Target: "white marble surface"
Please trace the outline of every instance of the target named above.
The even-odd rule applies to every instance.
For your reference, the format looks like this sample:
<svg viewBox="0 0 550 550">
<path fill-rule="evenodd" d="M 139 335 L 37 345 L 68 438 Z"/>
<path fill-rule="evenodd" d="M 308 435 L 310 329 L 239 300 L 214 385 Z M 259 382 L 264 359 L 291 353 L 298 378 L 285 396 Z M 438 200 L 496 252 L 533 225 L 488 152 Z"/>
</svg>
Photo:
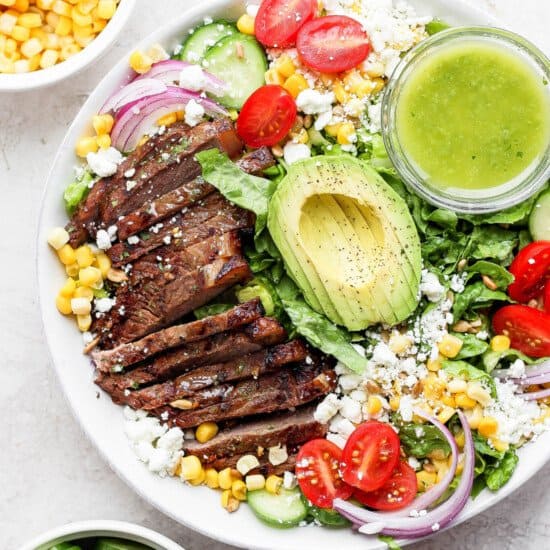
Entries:
<svg viewBox="0 0 550 550">
<path fill-rule="evenodd" d="M 46 90 L 0 97 L 0 423 L 1 444 L 0 463 L 0 549 L 13 550 L 26 539 L 59 524 L 82 519 L 116 519 L 132 521 L 154 528 L 178 541 L 188 550 L 229 548 L 183 528 L 147 505 L 113 474 L 84 437 L 67 407 L 49 362 L 40 324 L 34 277 L 34 240 L 42 186 L 54 154 L 68 125 L 89 92 L 108 68 L 137 41 L 195 1 L 188 0 L 138 1 L 137 9 L 116 47 L 92 68 L 69 81 Z M 446 548 L 450 550 L 542 549 L 550 547 L 550 500 L 548 493 L 549 466 L 510 498 L 469 522 L 415 547 L 430 550 Z M 526 35 L 550 54 L 550 3 L 546 0 L 478 0 L 477 4 L 484 6 L 513 29 Z"/>
</svg>

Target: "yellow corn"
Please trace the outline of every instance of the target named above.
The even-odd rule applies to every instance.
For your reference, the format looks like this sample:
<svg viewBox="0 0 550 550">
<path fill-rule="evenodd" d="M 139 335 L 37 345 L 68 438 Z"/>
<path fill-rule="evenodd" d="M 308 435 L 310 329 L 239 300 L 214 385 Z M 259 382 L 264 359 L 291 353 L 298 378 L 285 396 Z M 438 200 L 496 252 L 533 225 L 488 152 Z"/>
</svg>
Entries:
<svg viewBox="0 0 550 550">
<path fill-rule="evenodd" d="M 439 350 L 442 355 L 448 358 L 453 358 L 457 356 L 461 349 L 463 345 L 462 340 L 455 336 L 447 333 L 437 345 Z"/>
<path fill-rule="evenodd" d="M 13 38 L 19 42 L 23 42 L 29 39 L 30 37 L 30 29 L 22 26 L 16 25 L 13 29 L 11 35 Z"/>
<path fill-rule="evenodd" d="M 15 3 L 13 4 L 13 8 L 21 13 L 22 13 L 26 12 L 29 8 L 30 1 L 28 0 L 15 0 Z"/>
<path fill-rule="evenodd" d="M 56 0 L 53 4 L 52 8 L 53 12 L 61 16 L 66 16 L 66 17 L 70 16 L 71 12 L 72 9 L 70 4 L 69 3 L 62 0 Z"/>
<path fill-rule="evenodd" d="M 71 33 L 73 26 L 72 20 L 68 17 L 60 16 L 57 23 L 54 28 L 54 32 L 58 35 L 64 37 L 68 36 Z"/>
<path fill-rule="evenodd" d="M 112 18 L 116 10 L 116 4 L 115 0 L 99 0 L 96 10 L 97 16 L 102 19 L 107 19 L 107 20 Z"/>
<path fill-rule="evenodd" d="M 299 143 L 306 144 L 309 140 L 309 135 L 307 131 L 303 128 L 296 134 L 291 134 L 292 137 L 294 142 Z"/>
<path fill-rule="evenodd" d="M 28 58 L 30 58 L 40 53 L 43 49 L 41 42 L 36 38 L 31 38 L 26 41 L 21 45 L 20 50 L 22 55 Z"/>
<path fill-rule="evenodd" d="M 114 123 L 114 119 L 111 115 L 107 114 L 100 115 L 96 115 L 92 117 L 92 125 L 97 135 L 110 134 Z"/>
<path fill-rule="evenodd" d="M 218 473 L 214 468 L 209 468 L 205 470 L 205 483 L 208 487 L 212 489 L 215 489 L 219 488 Z"/>
<path fill-rule="evenodd" d="M 91 249 L 88 245 L 82 245 L 75 250 L 76 261 L 81 268 L 90 267 L 94 261 L 94 257 L 93 253 Z"/>
<path fill-rule="evenodd" d="M 334 124 L 325 126 L 324 130 L 328 135 L 332 137 L 336 137 L 342 123 L 338 123 Z"/>
<path fill-rule="evenodd" d="M 461 430 L 461 431 L 454 435 L 454 437 L 458 447 L 461 449 L 464 447 L 465 443 L 465 436 L 464 431 Z"/>
<path fill-rule="evenodd" d="M 206 478 L 206 474 L 205 470 L 201 466 L 201 469 L 197 477 L 193 479 L 188 480 L 188 483 L 194 486 L 196 486 L 200 485 L 204 483 Z"/>
<path fill-rule="evenodd" d="M 357 71 L 350 71 L 344 78 L 344 84 L 345 90 L 350 92 L 356 95 L 361 98 L 365 97 L 373 92 L 375 87 L 375 83 L 362 77 Z"/>
<path fill-rule="evenodd" d="M 282 485 L 283 481 L 281 477 L 274 475 L 270 475 L 266 480 L 265 484 L 265 488 L 269 493 L 274 494 L 278 494 Z"/>
<path fill-rule="evenodd" d="M 368 67 L 364 72 L 364 74 L 368 76 L 370 78 L 375 78 L 383 76 L 384 72 L 384 66 L 383 64 L 379 62 L 374 62 L 376 63 L 370 63 Z"/>
<path fill-rule="evenodd" d="M 255 21 L 253 17 L 247 14 L 243 14 L 237 21 L 237 27 L 240 32 L 244 34 L 250 35 L 254 35 L 255 25 Z"/>
<path fill-rule="evenodd" d="M 384 87 L 386 83 L 384 79 L 382 78 L 376 78 L 372 80 L 373 87 L 372 92 L 369 93 L 375 94 L 382 90 Z"/>
<path fill-rule="evenodd" d="M 69 265 L 66 265 L 65 270 L 67 275 L 74 278 L 78 276 L 79 269 L 80 269 L 78 265 L 75 260 L 75 262 Z"/>
<path fill-rule="evenodd" d="M 93 290 L 89 287 L 85 286 L 78 286 L 73 293 L 74 297 L 80 298 L 84 298 L 90 301 L 93 300 L 94 296 Z"/>
<path fill-rule="evenodd" d="M 74 278 L 68 277 L 66 281 L 62 288 L 60 289 L 59 294 L 61 296 L 65 297 L 70 298 L 74 295 L 76 288 L 76 282 Z"/>
<path fill-rule="evenodd" d="M 396 411 L 399 409 L 400 403 L 400 397 L 398 396 L 394 396 L 389 399 L 389 404 L 392 411 Z"/>
<path fill-rule="evenodd" d="M 481 406 L 477 405 L 472 409 L 468 409 L 464 411 L 466 417 L 469 425 L 471 429 L 477 429 L 482 418 L 482 411 Z"/>
<path fill-rule="evenodd" d="M 111 137 L 107 134 L 104 134 L 97 136 L 96 141 L 100 149 L 108 149 L 111 145 Z"/>
<path fill-rule="evenodd" d="M 82 332 L 86 332 L 90 329 L 92 322 L 92 318 L 90 314 L 86 314 L 82 315 L 77 315 L 77 325 L 80 331 Z"/>
<path fill-rule="evenodd" d="M 14 5 L 16 1 L 17 0 L 0 0 L 0 5 L 7 6 L 5 7 L 10 7 Z"/>
<path fill-rule="evenodd" d="M 87 298 L 79 297 L 75 297 L 71 299 L 71 304 L 72 312 L 77 315 L 86 315 L 90 314 L 91 310 L 91 302 Z"/>
<path fill-rule="evenodd" d="M 428 370 L 432 372 L 436 372 L 440 370 L 442 366 L 441 359 L 439 358 L 437 359 L 428 359 L 427 363 L 426 364 Z"/>
<path fill-rule="evenodd" d="M 95 259 L 95 263 L 101 272 L 102 278 L 106 278 L 109 271 L 111 267 L 111 260 L 105 253 L 101 252 L 97 254 Z"/>
<path fill-rule="evenodd" d="M 445 390 L 446 384 L 443 380 L 439 379 L 436 375 L 422 380 L 422 386 L 424 394 L 428 399 L 439 400 L 443 395 Z"/>
<path fill-rule="evenodd" d="M 61 263 L 67 266 L 76 263 L 76 255 L 75 251 L 69 244 L 65 244 L 57 251 L 59 259 L 60 259 Z"/>
<path fill-rule="evenodd" d="M 508 450 L 509 448 L 509 443 L 501 441 L 501 440 L 495 438 L 491 438 L 489 441 L 497 451 L 504 452 Z"/>
<path fill-rule="evenodd" d="M 80 51 L 81 51 L 81 47 L 77 44 L 69 44 L 61 47 L 60 56 L 61 60 L 65 60 L 74 55 Z M 101 137 L 103 136 L 100 136 L 97 138 Z M 98 140 L 98 144 L 99 146 L 99 142 Z"/>
<path fill-rule="evenodd" d="M 136 50 L 130 56 L 129 63 L 131 68 L 136 72 L 140 74 L 146 73 L 151 67 L 152 61 L 150 57 L 140 51 Z"/>
<path fill-rule="evenodd" d="M 40 60 L 40 68 L 45 69 L 51 67 L 56 64 L 59 58 L 58 52 L 52 49 L 46 49 L 42 54 Z"/>
<path fill-rule="evenodd" d="M 93 22 L 92 27 L 94 32 L 97 33 L 101 32 L 106 26 L 108 21 L 103 19 L 95 19 Z"/>
<path fill-rule="evenodd" d="M 190 456 L 185 456 L 180 459 L 180 476 L 183 480 L 188 481 L 200 478 L 202 474 L 203 470 L 202 465 L 198 457 L 192 455 L 188 455 Z"/>
<path fill-rule="evenodd" d="M 295 98 L 303 91 L 309 88 L 309 85 L 307 81 L 304 76 L 298 73 L 294 73 L 285 80 L 283 87 Z"/>
<path fill-rule="evenodd" d="M 218 477 L 219 487 L 224 490 L 231 489 L 231 487 L 235 478 L 231 468 L 225 468 L 218 473 Z"/>
<path fill-rule="evenodd" d="M 21 59 L 14 62 L 14 66 L 16 74 L 17 73 L 23 73 L 30 72 L 31 70 L 31 64 L 30 60 L 25 59 Z"/>
<path fill-rule="evenodd" d="M 71 9 L 71 17 L 75 25 L 82 26 L 82 27 L 87 26 L 91 26 L 93 22 L 92 14 L 85 14 L 81 12 L 77 5 Z"/>
<path fill-rule="evenodd" d="M 437 483 L 437 476 L 436 472 L 428 472 L 423 470 L 416 473 L 416 475 L 418 486 L 419 491 L 425 491 Z"/>
<path fill-rule="evenodd" d="M 240 501 L 233 496 L 231 489 L 227 489 L 222 492 L 221 502 L 223 507 L 229 512 L 235 512 L 239 507 Z"/>
<path fill-rule="evenodd" d="M 262 474 L 254 474 L 246 476 L 246 485 L 247 491 L 252 491 L 264 489 L 266 481 L 265 478 Z"/>
<path fill-rule="evenodd" d="M 237 462 L 236 468 L 241 475 L 245 475 L 252 470 L 260 466 L 258 459 L 255 455 L 247 454 L 248 455 L 241 456 Z"/>
<path fill-rule="evenodd" d="M 98 148 L 97 138 L 93 137 L 84 137 L 79 139 L 76 145 L 76 155 L 82 158 L 86 158 L 87 154 L 93 152 L 97 152 Z"/>
<path fill-rule="evenodd" d="M 467 384 L 467 389 L 466 393 L 468 397 L 479 403 L 484 407 L 488 405 L 491 401 L 491 396 L 489 392 L 478 382 L 472 381 Z"/>
<path fill-rule="evenodd" d="M 169 126 L 177 122 L 177 116 L 176 112 L 171 112 L 161 117 L 156 121 L 156 125 L 160 127 L 161 126 Z"/>
<path fill-rule="evenodd" d="M 492 350 L 497 352 L 504 351 L 508 350 L 510 348 L 511 342 L 510 338 L 505 335 L 496 335 L 491 339 L 490 346 Z"/>
<path fill-rule="evenodd" d="M 340 125 L 337 134 L 337 142 L 342 145 L 346 145 L 351 144 L 356 141 L 356 133 L 355 128 L 351 122 L 345 122 Z"/>
<path fill-rule="evenodd" d="M 87 14 L 91 13 L 93 9 L 97 6 L 98 1 L 96 0 L 80 0 L 78 3 L 78 8 L 79 12 L 83 14 Z"/>
<path fill-rule="evenodd" d="M 448 382 L 447 386 L 447 390 L 451 393 L 462 393 L 466 392 L 468 386 L 466 381 L 459 378 L 455 378 Z"/>
<path fill-rule="evenodd" d="M 340 80 L 336 80 L 333 85 L 332 89 L 334 94 L 337 101 L 342 104 L 346 103 L 349 99 L 349 95 L 345 89 L 343 84 Z"/>
<path fill-rule="evenodd" d="M 18 18 L 18 25 L 28 29 L 41 27 L 42 23 L 42 19 L 39 13 L 28 12 L 26 13 L 22 13 Z"/>
<path fill-rule="evenodd" d="M 441 402 L 445 405 L 449 407 L 456 408 L 456 401 L 453 395 L 446 394 L 441 397 Z"/>
<path fill-rule="evenodd" d="M 445 406 L 444 406 L 442 410 L 438 413 L 437 418 L 441 423 L 445 424 L 455 413 L 455 409 L 451 407 Z"/>
<path fill-rule="evenodd" d="M 276 69 L 270 69 L 265 72 L 265 73 L 264 77 L 267 84 L 271 84 L 282 85 L 284 84 L 285 80 L 284 76 L 279 73 Z"/>
<path fill-rule="evenodd" d="M 402 354 L 408 350 L 412 344 L 412 340 L 409 336 L 402 334 L 398 332 L 394 332 L 390 337 L 388 345 L 393 352 L 398 355 Z M 364 108 L 363 104 L 360 105 Z"/>
<path fill-rule="evenodd" d="M 290 56 L 284 54 L 277 59 L 275 63 L 275 67 L 278 73 L 280 73 L 283 77 L 288 78 L 294 74 L 296 70 L 296 66 Z"/>
<path fill-rule="evenodd" d="M 455 395 L 456 406 L 465 409 L 473 409 L 476 405 L 476 401 L 467 396 L 465 393 L 459 393 Z"/>
<path fill-rule="evenodd" d="M 246 484 L 241 480 L 235 480 L 231 486 L 231 490 L 233 497 L 240 501 L 246 501 L 246 496 L 247 491 Z"/>
<path fill-rule="evenodd" d="M 47 240 L 49 245 L 56 250 L 58 250 L 64 246 L 69 240 L 69 235 L 67 231 L 62 227 L 56 227 L 49 231 Z"/>
<path fill-rule="evenodd" d="M 493 436 L 497 433 L 498 427 L 498 423 L 496 419 L 492 417 L 487 416 L 482 418 L 479 423 L 478 428 L 478 432 L 483 436 L 487 438 Z"/>
<path fill-rule="evenodd" d="M 89 287 L 93 286 L 102 280 L 102 274 L 99 268 L 90 266 L 80 269 L 79 274 L 79 281 L 81 285 Z"/>
<path fill-rule="evenodd" d="M 195 437 L 200 443 L 204 443 L 214 438 L 217 434 L 219 429 L 217 424 L 213 422 L 205 422 L 200 424 L 197 428 L 195 433 Z"/>
<path fill-rule="evenodd" d="M 382 408 L 382 403 L 379 397 L 372 395 L 368 397 L 367 405 L 367 409 L 369 416 L 374 416 L 378 414 L 381 410 Z"/>
<path fill-rule="evenodd" d="M 60 294 L 56 298 L 56 306 L 60 313 L 67 315 L 72 314 L 71 299 L 72 298 L 64 296 Z"/>
</svg>

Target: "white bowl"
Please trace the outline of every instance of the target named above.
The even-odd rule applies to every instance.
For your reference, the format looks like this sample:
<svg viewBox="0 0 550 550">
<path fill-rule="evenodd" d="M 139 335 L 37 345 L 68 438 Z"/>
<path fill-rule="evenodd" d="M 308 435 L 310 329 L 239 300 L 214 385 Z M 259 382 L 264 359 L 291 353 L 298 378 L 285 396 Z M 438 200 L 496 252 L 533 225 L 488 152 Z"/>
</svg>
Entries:
<svg viewBox="0 0 550 550">
<path fill-rule="evenodd" d="M 135 524 L 116 521 L 97 520 L 70 523 L 53 529 L 35 538 L 22 546 L 19 550 L 48 550 L 52 545 L 90 537 L 117 537 L 122 539 L 147 545 L 154 550 L 185 550 L 181 546 L 162 535 L 145 527 Z"/>
<path fill-rule="evenodd" d="M 269 528 L 255 518 L 247 506 L 242 506 L 235 514 L 228 514 L 220 505 L 220 494 L 205 487 L 184 486 L 178 479 L 161 478 L 151 473 L 134 456 L 124 435 L 122 409 L 112 403 L 109 397 L 98 389 L 93 383 L 90 362 L 82 353 L 83 343 L 73 320 L 60 315 L 55 307 L 54 299 L 66 276 L 62 267 L 46 241 L 49 228 L 65 224 L 67 220 L 61 198 L 64 188 L 73 176 L 74 156 L 74 143 L 88 129 L 90 118 L 127 74 L 127 59 L 122 59 L 104 78 L 92 93 L 69 129 L 53 163 L 43 199 L 37 246 L 37 270 L 44 330 L 50 348 L 52 359 L 64 392 L 83 429 L 110 465 L 127 484 L 152 505 L 175 520 L 203 534 L 233 545 L 249 548 L 286 550 L 291 549 L 305 549 L 328 550 L 360 547 L 364 550 L 382 549 L 386 546 L 375 538 L 358 535 L 350 530 L 334 530 L 312 526 L 287 530 Z M 550 433 L 546 433 L 535 442 L 521 449 L 518 468 L 509 483 L 497 493 L 485 491 L 467 506 L 458 518 L 459 522 L 472 517 L 502 499 L 525 482 L 542 467 L 550 457 Z M 205 16 L 235 18 L 244 11 L 246 0 L 208 0 L 195 6 L 135 46 L 144 49 L 156 41 L 171 49 L 181 40 L 187 29 L 200 22 Z M 434 14 L 453 24 L 484 25 L 496 23 L 488 15 L 458 0 L 408 0 L 418 8 L 420 14 Z"/>
<path fill-rule="evenodd" d="M 0 92 L 19 92 L 48 86 L 74 75 L 82 70 L 103 55 L 119 35 L 126 23 L 135 5 L 135 0 L 120 0 L 116 12 L 103 31 L 101 31 L 93 41 L 81 51 L 68 59 L 49 68 L 20 74 L 0 74 Z"/>
</svg>

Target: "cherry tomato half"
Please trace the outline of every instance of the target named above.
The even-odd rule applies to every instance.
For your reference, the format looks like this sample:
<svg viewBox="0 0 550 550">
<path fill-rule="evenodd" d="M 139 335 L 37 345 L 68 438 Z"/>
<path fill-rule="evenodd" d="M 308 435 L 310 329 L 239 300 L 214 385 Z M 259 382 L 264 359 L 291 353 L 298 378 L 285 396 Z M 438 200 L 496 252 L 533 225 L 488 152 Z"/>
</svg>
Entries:
<svg viewBox="0 0 550 550">
<path fill-rule="evenodd" d="M 541 294 L 544 288 L 546 281 L 550 279 L 550 241 L 536 241 L 522 248 L 513 261 L 509 269 L 516 279 L 509 285 L 508 292 L 511 298 L 516 301 L 525 303 Z"/>
<path fill-rule="evenodd" d="M 276 144 L 287 135 L 296 120 L 297 110 L 294 98 L 283 88 L 277 85 L 265 85 L 256 90 L 245 102 L 237 120 L 237 131 L 239 135 L 247 145 L 252 147 L 271 146 Z"/>
<path fill-rule="evenodd" d="M 543 300 L 544 308 L 545 312 L 550 314 L 550 280 L 546 283 L 543 295 Z"/>
<path fill-rule="evenodd" d="M 377 490 L 370 492 L 355 491 L 353 496 L 364 505 L 377 510 L 395 510 L 403 508 L 412 502 L 417 494 L 418 488 L 417 480 L 415 472 L 407 463 L 400 461 L 385 484 Z"/>
<path fill-rule="evenodd" d="M 295 472 L 300 488 L 307 499 L 317 506 L 323 508 L 332 508 L 333 500 L 337 498 L 348 499 L 354 490 L 342 480 L 340 473 L 340 461 L 342 454 L 341 449 L 331 442 L 325 439 L 316 439 L 308 442 L 302 446 L 297 456 Z"/>
<path fill-rule="evenodd" d="M 376 421 L 368 421 L 358 426 L 349 438 L 343 450 L 341 468 L 344 481 L 356 488 L 366 492 L 375 490 L 383 486 L 389 479 L 399 460 L 400 441 L 396 433 L 389 425 Z"/>
<path fill-rule="evenodd" d="M 531 357 L 543 357 L 550 356 L 550 314 L 528 306 L 522 305 L 509 305 L 498 310 L 493 317 L 492 321 L 493 329 L 497 334 L 505 334 L 511 339 L 511 347 L 520 351 Z"/>
<path fill-rule="evenodd" d="M 354 68 L 362 62 L 369 54 L 371 47 L 368 36 L 360 23 L 347 16 L 326 16 L 309 21 L 299 30 L 296 43 L 298 51 L 303 62 L 314 69 L 326 73 L 335 73 Z"/>
<path fill-rule="evenodd" d="M 314 17 L 317 8 L 317 4 L 316 0 L 264 0 L 261 4 L 255 19 L 254 28 L 255 36 L 264 46 L 273 47 L 286 47 L 293 46 L 296 41 L 296 36 L 301 26 Z"/>
</svg>

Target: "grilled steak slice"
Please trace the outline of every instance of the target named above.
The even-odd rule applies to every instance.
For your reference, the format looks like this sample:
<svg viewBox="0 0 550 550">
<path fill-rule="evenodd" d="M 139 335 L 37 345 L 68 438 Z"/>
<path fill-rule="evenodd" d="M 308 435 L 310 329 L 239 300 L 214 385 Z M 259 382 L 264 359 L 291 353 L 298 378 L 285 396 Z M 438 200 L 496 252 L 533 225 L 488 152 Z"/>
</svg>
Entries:
<svg viewBox="0 0 550 550">
<path fill-rule="evenodd" d="M 115 267 L 134 261 L 144 255 L 166 245 L 168 243 L 177 248 L 184 248 L 194 244 L 214 235 L 218 235 L 234 229 L 245 229 L 253 226 L 254 220 L 253 214 L 230 203 L 217 192 L 206 197 L 192 208 L 178 214 L 158 225 L 150 231 L 140 235 L 139 241 L 135 244 L 130 244 L 126 241 L 118 243 L 107 251 Z"/>
<path fill-rule="evenodd" d="M 205 197 L 214 191 L 214 187 L 204 181 L 201 175 L 193 180 L 155 199 L 149 200 L 142 204 L 139 208 L 125 216 L 119 218 L 116 224 L 118 228 L 118 237 L 121 241 L 126 240 L 129 236 L 137 234 L 149 227 L 162 221 L 166 218 L 180 212 L 183 208 L 187 207 Z M 274 164 L 274 159 L 268 148 L 264 147 L 246 154 L 235 163 L 247 173 L 258 173 Z"/>
<path fill-rule="evenodd" d="M 307 405 L 296 410 L 262 417 L 258 419 L 245 420 L 234 427 L 228 427 L 221 431 L 210 441 L 202 444 L 195 440 L 185 442 L 185 453 L 198 456 L 202 461 L 209 462 L 217 458 L 236 455 L 257 454 L 258 447 L 268 448 L 280 444 L 286 444 L 288 448 L 312 439 L 322 437 L 326 434 L 327 426 L 318 422 L 313 417 L 316 405 Z"/>
<path fill-rule="evenodd" d="M 117 305 L 107 323 L 100 323 L 100 342 L 105 349 L 121 343 L 130 342 L 163 328 L 206 303 L 235 284 L 248 280 L 251 276 L 250 268 L 244 257 L 237 255 L 227 258 L 219 258 L 193 271 L 187 271 L 175 265 L 156 268 L 159 272 L 155 278 L 151 278 L 149 271 L 133 272 L 132 278 L 142 277 L 143 283 L 122 287 L 117 294 Z"/>
<path fill-rule="evenodd" d="M 218 422 L 223 420 L 290 409 L 306 403 L 334 389 L 336 385 L 336 376 L 332 368 L 320 361 L 315 361 L 310 365 L 303 363 L 291 368 L 285 368 L 275 373 L 263 376 L 256 380 L 246 380 L 235 385 L 232 391 L 226 392 L 219 403 L 196 409 L 179 411 L 172 407 L 162 407 L 154 411 L 155 415 L 168 413 L 168 419 L 172 424 L 182 428 L 187 428 L 199 425 L 203 422 L 210 421 Z"/>
<path fill-rule="evenodd" d="M 80 204 L 67 227 L 71 237 L 70 243 L 74 246 L 81 244 L 90 236 L 94 237 L 97 229 L 111 225 L 120 217 L 139 207 L 143 202 L 164 194 L 197 177 L 200 173 L 200 166 L 193 156 L 198 151 L 215 147 L 225 151 L 233 158 L 242 150 L 242 144 L 236 134 L 231 123 L 227 120 L 212 121 L 190 128 L 183 124 L 175 124 L 167 129 L 163 134 L 155 136 L 134 151 L 119 166 L 115 176 L 98 180 L 84 201 Z M 136 171 L 130 179 L 123 175 L 129 170 Z"/>
<path fill-rule="evenodd" d="M 187 398 L 195 406 L 204 406 L 203 395 L 209 395 L 216 390 L 212 386 L 223 387 L 219 384 L 250 378 L 256 378 L 263 374 L 277 370 L 286 364 L 303 361 L 307 355 L 307 349 L 304 343 L 298 339 L 294 341 L 261 351 L 226 362 L 199 367 L 175 379 L 133 392 L 127 397 L 126 403 L 136 409 L 152 410 L 172 402 L 178 399 Z"/>
<path fill-rule="evenodd" d="M 111 350 L 97 350 L 92 353 L 92 360 L 98 370 L 105 372 L 111 372 L 114 367 L 125 367 L 145 360 L 164 351 L 227 331 L 248 324 L 262 316 L 263 311 L 259 299 L 254 300 L 241 304 L 225 312 L 182 325 L 173 326 L 154 333 L 132 343 L 122 344 Z"/>
<path fill-rule="evenodd" d="M 125 390 L 136 389 L 141 386 L 164 381 L 199 366 L 233 359 L 237 357 L 258 351 L 264 347 L 280 343 L 287 337 L 284 329 L 276 320 L 264 317 L 255 321 L 243 329 L 223 332 L 209 338 L 203 339 L 177 348 L 154 359 L 150 362 L 126 373 L 108 375 L 101 372 L 95 382 L 112 396 L 115 402 L 123 403 L 125 398 Z"/>
<path fill-rule="evenodd" d="M 280 475 L 287 471 L 293 472 L 295 470 L 296 460 L 298 449 L 296 449 L 291 452 L 288 452 L 288 459 L 283 463 L 275 466 L 270 463 L 266 454 L 258 458 L 260 466 L 251 470 L 248 474 L 261 474 L 266 477 L 270 475 Z M 204 463 L 204 467 L 213 468 L 220 471 L 226 468 L 236 468 L 237 462 L 244 455 L 234 455 L 232 456 L 227 456 L 215 459 L 211 462 Z"/>
</svg>

